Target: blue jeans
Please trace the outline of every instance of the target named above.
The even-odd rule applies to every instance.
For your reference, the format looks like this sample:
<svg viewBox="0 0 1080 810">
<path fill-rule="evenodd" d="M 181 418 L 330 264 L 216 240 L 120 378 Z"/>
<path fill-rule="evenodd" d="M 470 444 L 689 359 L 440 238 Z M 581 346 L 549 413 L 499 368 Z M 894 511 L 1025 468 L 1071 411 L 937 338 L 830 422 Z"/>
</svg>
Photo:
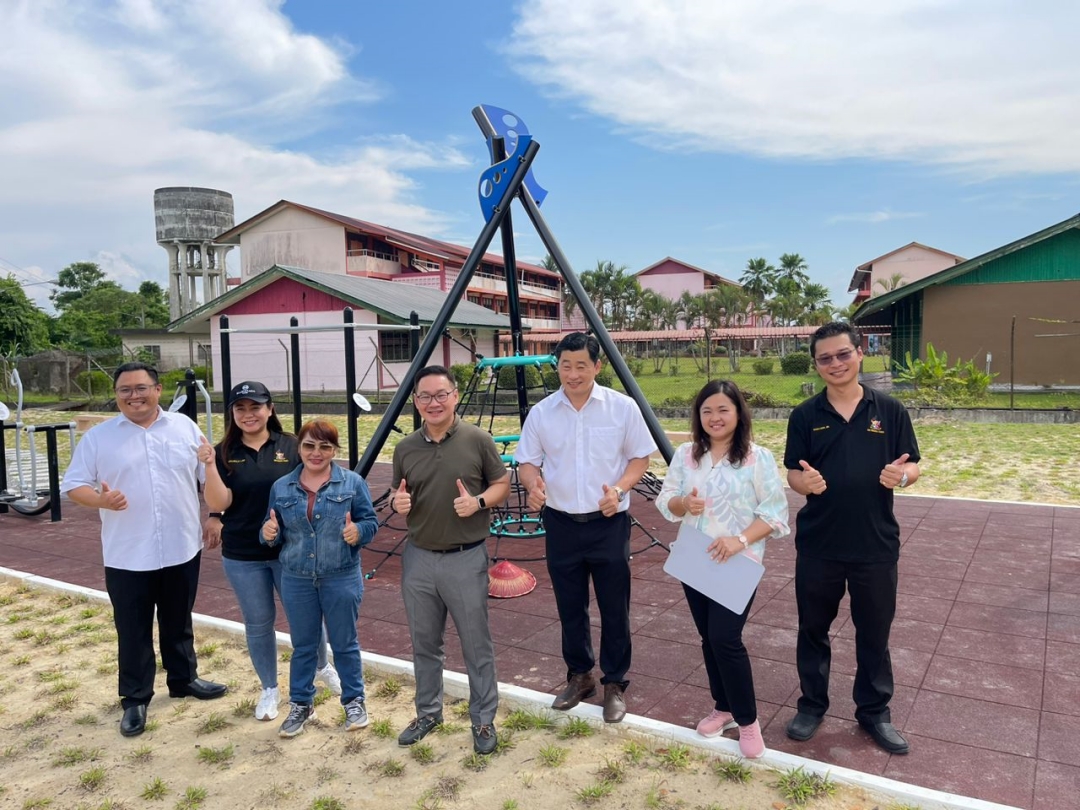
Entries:
<svg viewBox="0 0 1080 810">
<path fill-rule="evenodd" d="M 281 577 L 281 591 L 282 601 L 289 621 L 293 650 L 290 666 L 290 700 L 295 703 L 312 704 L 315 694 L 314 675 L 320 632 L 324 623 L 342 685 L 341 701 L 343 705 L 358 697 L 364 699 L 365 695 L 360 648 L 357 632 L 357 621 L 364 586 L 359 565 L 354 569 L 328 575 L 293 575 L 283 569 Z"/>
<path fill-rule="evenodd" d="M 222 558 L 223 569 L 235 594 L 244 619 L 246 640 L 251 661 L 263 688 L 273 688 L 278 686 L 277 668 L 276 609 L 274 590 L 281 594 L 281 566 L 277 560 L 251 561 Z M 324 629 L 317 651 L 317 667 L 325 667 L 329 659 Z"/>
</svg>

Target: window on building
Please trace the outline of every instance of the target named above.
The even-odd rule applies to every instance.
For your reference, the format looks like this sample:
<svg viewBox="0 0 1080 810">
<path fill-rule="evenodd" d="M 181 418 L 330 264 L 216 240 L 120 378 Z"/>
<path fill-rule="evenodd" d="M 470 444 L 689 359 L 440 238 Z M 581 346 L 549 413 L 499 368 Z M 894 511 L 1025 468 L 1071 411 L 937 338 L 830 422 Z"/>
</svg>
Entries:
<svg viewBox="0 0 1080 810">
<path fill-rule="evenodd" d="M 411 358 L 409 332 L 405 331 L 397 332 L 379 331 L 379 344 L 380 356 L 384 362 L 409 362 Z"/>
<path fill-rule="evenodd" d="M 156 365 L 160 363 L 161 359 L 161 345 L 144 345 L 140 347 L 138 354 L 141 361 Z"/>
</svg>

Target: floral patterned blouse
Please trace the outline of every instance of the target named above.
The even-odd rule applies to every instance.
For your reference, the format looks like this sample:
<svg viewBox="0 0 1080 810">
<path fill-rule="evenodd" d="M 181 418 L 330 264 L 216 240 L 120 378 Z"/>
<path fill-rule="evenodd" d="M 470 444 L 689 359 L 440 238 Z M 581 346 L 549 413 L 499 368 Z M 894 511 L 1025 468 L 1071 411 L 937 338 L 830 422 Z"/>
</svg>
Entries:
<svg viewBox="0 0 1080 810">
<path fill-rule="evenodd" d="M 693 460 L 691 443 L 684 443 L 678 447 L 673 456 L 662 489 L 655 502 L 662 515 L 671 522 L 687 521 L 711 537 L 736 536 L 745 530 L 756 518 L 760 518 L 772 528 L 771 539 L 789 535 L 788 503 L 774 457 L 769 450 L 752 443 L 748 457 L 738 466 L 733 466 L 726 457 L 716 464 L 712 463 L 710 454 L 706 453 L 698 463 Z M 667 506 L 673 497 L 689 495 L 695 487 L 706 503 L 704 514 L 696 517 L 687 514 L 681 518 L 674 515 Z M 751 544 L 743 553 L 759 562 L 763 561 L 766 539 Z"/>
</svg>

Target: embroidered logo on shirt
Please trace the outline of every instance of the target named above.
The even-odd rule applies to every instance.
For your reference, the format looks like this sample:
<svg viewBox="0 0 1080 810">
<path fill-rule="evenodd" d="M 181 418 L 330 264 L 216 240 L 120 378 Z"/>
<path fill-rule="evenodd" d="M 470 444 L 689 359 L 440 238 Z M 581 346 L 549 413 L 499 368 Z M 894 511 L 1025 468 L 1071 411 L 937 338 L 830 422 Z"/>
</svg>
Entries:
<svg viewBox="0 0 1080 810">
<path fill-rule="evenodd" d="M 824 425 L 822 426 L 814 427 L 812 432 L 817 432 L 826 430 L 830 429 L 830 425 Z"/>
<path fill-rule="evenodd" d="M 868 432 L 883 434 L 885 432 L 882 428 L 880 419 L 875 418 L 870 420 L 870 423 L 868 428 Z"/>
<path fill-rule="evenodd" d="M 227 462 L 229 464 L 239 464 L 246 463 L 246 459 L 242 458 L 237 459 L 228 459 Z"/>
<path fill-rule="evenodd" d="M 275 456 L 273 461 L 276 463 L 288 463 L 288 460 L 285 456 L 284 451 L 276 451 Z"/>
</svg>

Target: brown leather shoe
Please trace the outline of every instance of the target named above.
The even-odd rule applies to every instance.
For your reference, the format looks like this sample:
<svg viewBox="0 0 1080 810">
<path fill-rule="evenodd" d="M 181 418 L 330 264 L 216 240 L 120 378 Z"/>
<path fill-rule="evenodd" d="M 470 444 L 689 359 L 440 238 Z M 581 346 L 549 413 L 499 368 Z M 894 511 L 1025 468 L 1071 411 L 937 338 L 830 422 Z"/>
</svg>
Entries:
<svg viewBox="0 0 1080 810">
<path fill-rule="evenodd" d="M 553 709 L 564 711 L 573 708 L 582 700 L 594 696 L 596 692 L 596 682 L 591 673 L 574 674 L 570 678 L 566 687 L 555 699 L 552 704 Z"/>
<path fill-rule="evenodd" d="M 620 722 L 624 719 L 626 712 L 626 707 L 623 695 L 623 687 L 615 683 L 606 683 L 604 687 L 603 717 L 605 722 L 610 723 L 616 723 Z"/>
</svg>

